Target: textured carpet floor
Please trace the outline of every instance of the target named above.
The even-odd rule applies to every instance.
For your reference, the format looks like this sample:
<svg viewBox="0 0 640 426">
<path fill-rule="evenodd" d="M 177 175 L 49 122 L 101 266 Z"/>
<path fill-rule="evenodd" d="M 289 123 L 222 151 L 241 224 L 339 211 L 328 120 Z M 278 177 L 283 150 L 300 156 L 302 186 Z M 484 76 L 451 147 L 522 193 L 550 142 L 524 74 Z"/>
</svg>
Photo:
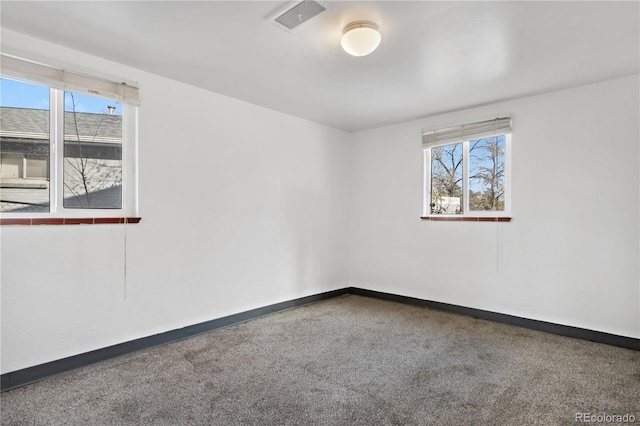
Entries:
<svg viewBox="0 0 640 426">
<path fill-rule="evenodd" d="M 472 424 L 527 425 L 575 424 L 576 413 L 633 415 L 640 424 L 640 352 L 515 327 L 432 310 L 356 296 L 343 296 L 264 317 L 179 342 L 146 350 L 79 369 L 0 395 L 2 425 L 300 425 L 304 424 L 339 425 L 461 425 Z"/>
</svg>

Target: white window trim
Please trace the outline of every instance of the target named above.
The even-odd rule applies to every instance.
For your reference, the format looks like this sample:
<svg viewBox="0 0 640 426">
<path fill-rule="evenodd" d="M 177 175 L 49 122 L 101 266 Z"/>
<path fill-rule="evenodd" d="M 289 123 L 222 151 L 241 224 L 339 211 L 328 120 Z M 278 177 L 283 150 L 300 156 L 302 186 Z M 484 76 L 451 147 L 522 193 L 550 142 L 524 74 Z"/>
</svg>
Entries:
<svg viewBox="0 0 640 426">
<path fill-rule="evenodd" d="M 106 94 L 104 90 L 97 96 L 118 100 L 122 105 L 122 208 L 118 209 L 102 208 L 98 209 L 84 208 L 65 208 L 63 187 L 64 171 L 64 98 L 65 89 L 70 90 L 70 85 L 48 85 L 50 93 L 50 131 L 49 212 L 0 212 L 0 218 L 85 218 L 130 217 L 138 216 L 138 171 L 137 167 L 138 141 L 138 114 L 139 94 L 138 89 L 117 83 L 113 83 L 117 89 L 126 86 L 128 98 L 118 93 Z M 36 78 L 29 78 L 25 73 L 21 74 L 11 69 L 4 69 L 7 56 L 2 55 L 3 63 L 2 77 L 42 85 L 42 79 Z M 56 70 L 39 64 L 32 64 L 28 61 L 12 58 L 17 66 L 34 66 L 33 70 Z M 89 76 L 63 71 L 63 76 L 80 76 L 87 82 L 95 81 L 104 85 L 106 80 L 97 78 L 93 80 Z M 86 91 L 92 96 L 96 96 L 89 87 Z"/>
<path fill-rule="evenodd" d="M 511 217 L 512 213 L 511 198 L 512 186 L 511 133 L 505 132 L 505 151 L 504 156 L 505 166 L 505 209 L 502 211 L 469 211 L 469 204 L 468 188 L 469 150 L 469 141 L 484 138 L 471 138 L 467 140 L 452 141 L 450 140 L 439 143 L 434 143 L 427 146 L 423 146 L 423 212 L 422 217 Z M 430 205 L 431 201 L 431 149 L 441 146 L 457 144 L 458 143 L 463 143 L 463 180 L 462 184 L 463 202 L 463 213 L 459 214 L 432 214 Z"/>
<path fill-rule="evenodd" d="M 25 59 L 2 53 L 0 57 L 2 65 L 2 76 L 54 88 L 111 99 L 121 103 L 138 106 L 140 102 L 140 91 L 136 86 L 121 79 L 115 81 L 100 77 L 53 66 L 30 60 Z"/>
</svg>

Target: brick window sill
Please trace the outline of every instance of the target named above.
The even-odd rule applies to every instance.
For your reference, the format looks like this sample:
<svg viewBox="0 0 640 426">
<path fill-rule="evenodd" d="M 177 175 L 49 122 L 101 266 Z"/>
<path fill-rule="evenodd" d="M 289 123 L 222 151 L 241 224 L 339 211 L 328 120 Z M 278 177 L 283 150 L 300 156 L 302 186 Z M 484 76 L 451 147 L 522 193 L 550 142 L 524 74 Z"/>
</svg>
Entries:
<svg viewBox="0 0 640 426">
<path fill-rule="evenodd" d="M 141 217 L 100 217 L 98 218 L 0 218 L 0 226 L 11 225 L 86 225 L 109 224 L 119 224 L 128 223 L 135 224 L 140 222 Z"/>
<path fill-rule="evenodd" d="M 421 220 L 434 221 L 443 221 L 466 222 L 510 222 L 512 217 L 491 217 L 483 216 L 479 217 L 461 216 L 433 215 L 435 216 L 421 216 Z"/>
</svg>

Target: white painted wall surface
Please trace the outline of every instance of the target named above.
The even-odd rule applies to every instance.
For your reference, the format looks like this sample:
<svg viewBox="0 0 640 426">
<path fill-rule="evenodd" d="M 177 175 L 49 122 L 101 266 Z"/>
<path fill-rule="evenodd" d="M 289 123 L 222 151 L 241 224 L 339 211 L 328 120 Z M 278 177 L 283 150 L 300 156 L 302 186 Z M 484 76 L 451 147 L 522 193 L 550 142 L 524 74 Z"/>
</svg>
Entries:
<svg viewBox="0 0 640 426">
<path fill-rule="evenodd" d="M 4 52 L 58 60 L 73 69 L 95 71 L 139 82 L 143 97 L 139 115 L 139 204 L 142 223 L 126 226 L 127 280 L 123 279 L 125 232 L 123 225 L 1 227 L 1 242 L 2 374 L 99 348 L 287 300 L 347 286 L 348 269 L 346 231 L 348 184 L 347 134 L 343 132 L 63 48 L 3 29 L 1 46 Z"/>
<path fill-rule="evenodd" d="M 2 48 L 5 52 L 60 60 L 69 66 L 138 81 L 144 98 L 139 117 L 139 201 L 142 223 L 126 227 L 127 281 L 123 278 L 125 230 L 121 225 L 77 226 L 1 227 L 1 369 L 4 373 L 250 309 L 350 285 L 640 338 L 639 212 L 640 208 L 638 102 L 638 76 L 629 77 L 353 134 L 348 134 L 2 29 Z M 420 130 L 490 118 L 505 113 L 513 116 L 513 222 L 504 224 L 420 222 L 422 192 Z"/>
<path fill-rule="evenodd" d="M 353 134 L 354 170 L 354 191 L 350 242 L 351 277 L 353 286 L 481 309 L 638 338 L 640 334 L 639 215 L 639 80 L 638 75 L 449 114 Z M 422 180 L 421 128 L 431 129 L 496 117 L 505 113 L 513 117 L 513 219 L 511 223 L 421 222 Z"/>
</svg>

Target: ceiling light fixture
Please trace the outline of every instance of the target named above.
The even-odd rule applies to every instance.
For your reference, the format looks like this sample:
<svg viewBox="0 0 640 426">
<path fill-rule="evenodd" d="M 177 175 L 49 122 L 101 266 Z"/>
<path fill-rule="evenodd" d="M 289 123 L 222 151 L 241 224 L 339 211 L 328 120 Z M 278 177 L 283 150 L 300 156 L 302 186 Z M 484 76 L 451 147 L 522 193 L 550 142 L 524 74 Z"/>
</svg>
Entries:
<svg viewBox="0 0 640 426">
<path fill-rule="evenodd" d="M 381 41 L 381 36 L 378 30 L 378 26 L 374 23 L 369 21 L 356 21 L 350 23 L 344 28 L 341 43 L 344 50 L 349 54 L 355 56 L 365 56 L 373 52 L 379 45 Z"/>
</svg>

